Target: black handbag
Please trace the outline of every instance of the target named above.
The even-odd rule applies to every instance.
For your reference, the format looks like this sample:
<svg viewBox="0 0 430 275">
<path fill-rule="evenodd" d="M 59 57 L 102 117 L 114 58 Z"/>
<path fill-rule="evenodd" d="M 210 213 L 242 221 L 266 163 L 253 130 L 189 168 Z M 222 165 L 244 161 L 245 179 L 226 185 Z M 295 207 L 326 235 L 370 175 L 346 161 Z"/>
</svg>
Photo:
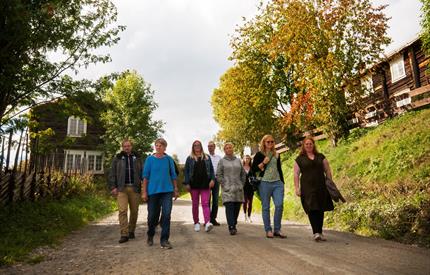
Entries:
<svg viewBox="0 0 430 275">
<path fill-rule="evenodd" d="M 261 183 L 261 180 L 254 176 L 250 176 L 249 179 L 249 181 L 254 191 L 258 191 L 260 183 Z"/>
</svg>

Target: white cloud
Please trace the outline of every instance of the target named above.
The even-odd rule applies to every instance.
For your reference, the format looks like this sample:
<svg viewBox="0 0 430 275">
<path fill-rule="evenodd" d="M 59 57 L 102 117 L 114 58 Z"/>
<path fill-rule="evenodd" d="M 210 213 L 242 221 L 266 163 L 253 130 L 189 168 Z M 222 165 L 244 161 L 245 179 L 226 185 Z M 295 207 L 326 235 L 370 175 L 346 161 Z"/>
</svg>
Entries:
<svg viewBox="0 0 430 275">
<path fill-rule="evenodd" d="M 188 154 L 191 144 L 197 138 L 205 144 L 217 133 L 218 127 L 213 119 L 209 101 L 213 89 L 217 87 L 219 78 L 231 64 L 227 59 L 231 51 L 229 47 L 229 35 L 233 34 L 237 24 L 241 24 L 243 16 L 250 18 L 256 13 L 259 0 L 212 0 L 161 0 L 157 1 L 141 0 L 113 0 L 118 7 L 119 23 L 127 26 L 127 30 L 121 34 L 121 41 L 109 50 L 114 61 L 108 64 L 97 64 L 81 74 L 92 79 L 111 72 L 118 72 L 127 69 L 135 69 L 149 82 L 156 91 L 155 99 L 160 106 L 153 116 L 166 122 L 165 136 L 169 144 L 168 152 L 177 154 L 182 162 Z M 420 4 L 418 0 L 373 0 L 377 4 L 390 4 L 386 11 L 392 18 L 389 23 L 391 27 L 389 34 L 394 37 L 394 43 L 389 47 L 397 47 L 404 43 L 419 31 L 419 12 Z"/>
</svg>

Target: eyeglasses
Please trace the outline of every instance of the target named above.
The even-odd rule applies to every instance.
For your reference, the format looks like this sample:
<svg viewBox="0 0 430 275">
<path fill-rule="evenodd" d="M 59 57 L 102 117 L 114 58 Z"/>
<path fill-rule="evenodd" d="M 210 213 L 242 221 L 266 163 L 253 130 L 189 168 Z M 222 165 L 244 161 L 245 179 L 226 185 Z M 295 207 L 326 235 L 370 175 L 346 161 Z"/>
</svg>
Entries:
<svg viewBox="0 0 430 275">
<path fill-rule="evenodd" d="M 199 144 L 194 144 L 193 147 L 201 147 L 201 145 Z"/>
<path fill-rule="evenodd" d="M 272 140 L 268 141 L 265 142 L 271 144 L 275 142 Z"/>
</svg>

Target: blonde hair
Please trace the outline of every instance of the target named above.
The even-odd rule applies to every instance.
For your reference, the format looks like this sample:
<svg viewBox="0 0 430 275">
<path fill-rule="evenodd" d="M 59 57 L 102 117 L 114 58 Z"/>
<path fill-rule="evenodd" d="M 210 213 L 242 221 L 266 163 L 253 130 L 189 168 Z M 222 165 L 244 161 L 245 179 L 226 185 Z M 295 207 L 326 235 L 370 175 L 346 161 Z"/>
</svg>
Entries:
<svg viewBox="0 0 430 275">
<path fill-rule="evenodd" d="M 267 134 L 263 136 L 259 144 L 259 151 L 266 155 L 266 147 L 265 143 L 267 139 L 272 138 L 270 139 L 274 140 L 273 136 L 269 134 Z M 274 145 L 271 150 L 273 156 L 278 157 L 278 156 Z"/>
<path fill-rule="evenodd" d="M 225 151 L 226 146 L 231 145 L 233 148 L 234 146 L 232 142 L 227 142 L 225 143 L 224 144 L 223 148 Z"/>
<path fill-rule="evenodd" d="M 194 159 L 195 160 L 199 159 L 197 158 L 199 157 L 195 154 L 194 145 L 194 144 L 199 143 L 201 148 L 201 153 L 204 160 L 207 160 L 208 158 L 207 154 L 204 151 L 202 144 L 199 140 L 195 140 L 192 144 L 191 152 L 190 157 Z"/>
</svg>

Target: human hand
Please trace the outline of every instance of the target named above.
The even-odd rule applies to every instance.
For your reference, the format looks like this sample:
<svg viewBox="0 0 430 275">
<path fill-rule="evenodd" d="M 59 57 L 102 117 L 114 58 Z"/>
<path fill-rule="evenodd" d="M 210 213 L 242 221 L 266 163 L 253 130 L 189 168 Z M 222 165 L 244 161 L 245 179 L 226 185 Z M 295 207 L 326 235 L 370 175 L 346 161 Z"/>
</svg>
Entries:
<svg viewBox="0 0 430 275">
<path fill-rule="evenodd" d="M 263 162 L 265 165 L 269 163 L 270 159 L 266 156 L 263 161 Z"/>
<path fill-rule="evenodd" d="M 189 193 L 191 190 L 190 185 L 188 184 L 186 185 L 185 186 L 186 189 Z"/>
<path fill-rule="evenodd" d="M 295 189 L 295 193 L 299 198 L 301 196 L 301 192 L 300 189 Z"/>
<path fill-rule="evenodd" d="M 175 188 L 174 191 L 174 200 L 178 200 L 177 199 L 179 196 L 179 192 L 177 188 Z"/>
<path fill-rule="evenodd" d="M 143 191 L 141 195 L 142 200 L 145 202 L 149 201 L 148 200 L 148 195 L 146 191 Z"/>
<path fill-rule="evenodd" d="M 118 195 L 118 189 L 117 188 L 113 188 L 111 191 L 111 195 L 115 197 Z"/>
<path fill-rule="evenodd" d="M 210 189 L 212 189 L 213 188 L 215 184 L 214 180 L 211 180 L 209 184 Z"/>
</svg>

